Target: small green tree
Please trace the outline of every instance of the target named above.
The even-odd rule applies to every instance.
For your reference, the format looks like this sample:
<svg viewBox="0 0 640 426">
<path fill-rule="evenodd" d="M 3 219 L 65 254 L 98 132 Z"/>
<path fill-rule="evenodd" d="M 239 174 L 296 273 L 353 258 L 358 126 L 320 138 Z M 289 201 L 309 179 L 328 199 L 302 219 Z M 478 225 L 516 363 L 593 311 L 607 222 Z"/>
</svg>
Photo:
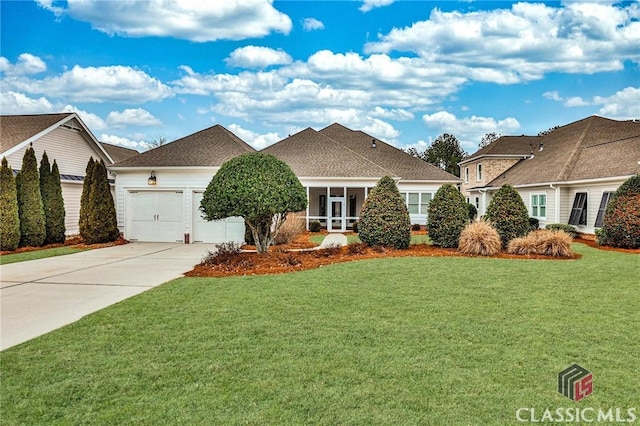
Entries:
<svg viewBox="0 0 640 426">
<path fill-rule="evenodd" d="M 261 153 L 247 153 L 227 161 L 212 178 L 203 196 L 200 208 L 206 220 L 219 220 L 234 216 L 243 217 L 247 226 L 251 229 L 258 253 L 266 253 L 284 222 L 288 213 L 304 210 L 307 205 L 306 191 L 289 166 L 272 155 Z"/>
<path fill-rule="evenodd" d="M 460 176 L 460 168 L 458 165 L 467 155 L 454 135 L 446 134 L 446 133 L 437 137 L 429 147 L 425 151 L 423 155 L 423 159 L 432 164 L 458 177 Z"/>
<path fill-rule="evenodd" d="M 448 183 L 441 186 L 434 196 L 429 205 L 428 221 L 427 226 L 430 238 L 435 245 L 443 247 L 458 247 L 459 240 L 461 232 L 469 222 L 469 212 L 466 201 L 460 192 L 453 184 Z"/>
<path fill-rule="evenodd" d="M 55 164 L 57 179 L 54 176 L 45 150 L 43 154 L 40 165 L 40 190 L 45 214 L 46 244 L 59 243 L 63 243 L 65 239 L 64 206 L 59 176 L 59 172 Z"/>
<path fill-rule="evenodd" d="M 19 182 L 17 186 L 18 194 L 17 196 L 21 231 L 21 236 L 20 245 L 36 247 L 43 245 L 46 237 L 45 216 L 40 189 L 38 167 L 35 153 L 31 145 L 25 152 L 23 159 L 22 168 L 18 178 Z"/>
<path fill-rule="evenodd" d="M 602 228 L 597 232 L 598 244 L 626 248 L 640 248 L 640 174 L 630 178 L 622 184 L 614 194 L 610 200 L 605 211 Z"/>
<path fill-rule="evenodd" d="M 384 176 L 376 185 L 369 194 L 363 206 L 358 225 L 358 231 L 361 241 L 371 246 L 379 245 L 392 247 L 398 249 L 408 249 L 411 239 L 411 224 L 408 210 L 395 182 L 390 176 Z"/>
<path fill-rule="evenodd" d="M 83 187 L 81 196 L 79 216 L 79 229 L 80 235 L 84 240 L 88 235 L 88 227 L 90 212 L 91 212 L 90 195 L 92 187 L 92 177 L 95 163 L 92 157 L 88 161 L 85 171 L 85 176 L 83 182 Z"/>
<path fill-rule="evenodd" d="M 103 243 L 115 241 L 119 236 L 119 231 L 117 227 L 117 218 L 114 203 L 109 184 L 107 170 L 104 162 L 94 162 L 91 180 L 92 186 L 89 199 L 90 209 L 88 217 L 87 232 L 86 239 L 83 235 L 83 240 L 88 244 Z"/>
<path fill-rule="evenodd" d="M 3 158 L 0 169 L 0 249 L 3 250 L 13 251 L 18 247 L 21 235 L 18 208 L 16 184 L 12 169 L 8 164 L 7 158 Z"/>
<path fill-rule="evenodd" d="M 500 235 L 503 247 L 507 247 L 509 241 L 515 238 L 526 236 L 530 231 L 529 215 L 526 207 L 520 195 L 514 188 L 505 183 L 494 195 L 486 210 L 485 219 L 491 223 L 496 229 Z"/>
</svg>

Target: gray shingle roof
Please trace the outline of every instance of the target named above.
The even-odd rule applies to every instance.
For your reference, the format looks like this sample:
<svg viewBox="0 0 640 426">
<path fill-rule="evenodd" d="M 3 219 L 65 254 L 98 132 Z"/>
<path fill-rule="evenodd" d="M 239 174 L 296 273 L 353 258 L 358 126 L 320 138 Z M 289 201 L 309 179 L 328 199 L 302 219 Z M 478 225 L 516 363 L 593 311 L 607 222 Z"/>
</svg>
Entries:
<svg viewBox="0 0 640 426">
<path fill-rule="evenodd" d="M 196 167 L 200 166 L 211 167 L 220 166 L 225 162 L 239 155 L 249 152 L 255 152 L 253 148 L 221 125 L 216 125 L 132 157 L 115 163 L 109 168 L 142 167 Z"/>
<path fill-rule="evenodd" d="M 362 156 L 347 149 L 344 145 L 313 129 L 308 128 L 260 151 L 271 154 L 286 162 L 298 177 L 370 177 L 379 178 L 386 175 L 394 176 L 393 172 L 386 169 Z"/>
<path fill-rule="evenodd" d="M 483 157 L 496 157 L 509 158 L 525 156 L 529 155 L 532 150 L 537 150 L 542 137 L 537 136 L 526 136 L 502 136 L 487 146 L 479 150 L 470 156 L 464 159 L 460 164 L 464 164 Z"/>
<path fill-rule="evenodd" d="M 59 113 L 56 114 L 20 115 L 4 115 L 0 116 L 0 152 L 5 152 L 52 126 L 74 113 Z"/>
<path fill-rule="evenodd" d="M 592 116 L 558 128 L 538 139 L 543 145 L 543 150 L 534 149 L 534 158 L 520 161 L 487 186 L 498 186 L 503 184 L 520 185 L 553 182 L 564 182 L 632 175 L 640 172 L 640 122 L 618 121 L 595 116 Z"/>
<path fill-rule="evenodd" d="M 431 164 L 410 155 L 405 152 L 394 147 L 361 131 L 355 131 L 339 124 L 335 123 L 319 131 L 325 135 L 333 139 L 348 149 L 387 170 L 393 175 L 398 176 L 405 180 L 416 180 L 457 182 L 461 180 L 450 173 L 446 172 Z M 349 157 L 345 157 L 344 168 L 350 168 Z M 372 148 L 372 142 L 375 138 L 377 148 Z"/>
<path fill-rule="evenodd" d="M 112 159 L 116 162 L 141 154 L 136 150 L 116 145 L 100 142 L 102 146 Z"/>
</svg>

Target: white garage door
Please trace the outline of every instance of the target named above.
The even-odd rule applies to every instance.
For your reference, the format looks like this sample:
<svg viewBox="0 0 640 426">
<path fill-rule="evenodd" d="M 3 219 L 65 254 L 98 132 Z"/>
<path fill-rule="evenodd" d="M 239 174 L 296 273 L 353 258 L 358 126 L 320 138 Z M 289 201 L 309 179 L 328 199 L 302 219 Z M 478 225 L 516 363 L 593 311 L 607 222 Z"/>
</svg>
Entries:
<svg viewBox="0 0 640 426">
<path fill-rule="evenodd" d="M 182 191 L 141 191 L 139 192 L 130 192 L 129 220 L 127 224 L 127 238 L 131 240 L 154 242 L 182 242 L 184 238 L 184 195 Z"/>
<path fill-rule="evenodd" d="M 207 221 L 203 219 L 201 211 L 199 210 L 201 201 L 203 197 L 203 192 L 195 192 L 193 195 L 193 233 L 192 242 L 215 243 L 221 243 L 231 241 L 242 243 L 244 242 L 244 220 L 240 217 L 234 217 L 223 220 L 215 221 Z"/>
</svg>

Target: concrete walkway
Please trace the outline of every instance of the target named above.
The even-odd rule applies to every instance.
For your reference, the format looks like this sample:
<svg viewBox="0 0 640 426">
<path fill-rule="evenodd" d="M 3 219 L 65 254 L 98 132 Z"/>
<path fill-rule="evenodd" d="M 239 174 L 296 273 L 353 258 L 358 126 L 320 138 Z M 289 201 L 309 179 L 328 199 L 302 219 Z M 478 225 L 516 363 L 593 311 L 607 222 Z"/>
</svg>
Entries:
<svg viewBox="0 0 640 426">
<path fill-rule="evenodd" d="M 69 255 L 16 263 L 0 266 L 0 351 L 76 321 L 86 315 L 179 277 L 201 261 L 206 252 L 216 248 L 211 244 L 131 243 L 125 245 L 86 251 Z"/>
<path fill-rule="evenodd" d="M 325 248 L 330 247 L 341 246 L 340 247 L 348 245 L 347 238 L 344 234 L 336 233 L 331 233 L 326 236 L 323 240 L 319 248 Z"/>
</svg>

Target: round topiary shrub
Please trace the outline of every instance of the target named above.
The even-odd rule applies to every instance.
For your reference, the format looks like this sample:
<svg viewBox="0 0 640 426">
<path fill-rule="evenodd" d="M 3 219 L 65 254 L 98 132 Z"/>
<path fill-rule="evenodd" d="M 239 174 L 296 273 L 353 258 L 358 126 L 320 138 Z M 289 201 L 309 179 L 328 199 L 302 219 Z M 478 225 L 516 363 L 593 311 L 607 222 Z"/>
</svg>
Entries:
<svg viewBox="0 0 640 426">
<path fill-rule="evenodd" d="M 434 196 L 429 205 L 428 219 L 427 228 L 430 238 L 434 245 L 445 247 L 458 247 L 459 238 L 462 231 L 469 222 L 469 212 L 466 201 L 458 189 L 452 184 L 443 184 Z"/>
<path fill-rule="evenodd" d="M 309 223 L 309 231 L 315 233 L 320 232 L 321 228 L 321 223 L 320 221 L 314 220 Z"/>
<path fill-rule="evenodd" d="M 467 204 L 469 216 L 469 221 L 472 222 L 474 221 L 477 215 L 477 209 L 473 204 L 469 203 Z"/>
<path fill-rule="evenodd" d="M 624 248 L 640 248 L 640 174 L 630 178 L 621 185 L 612 197 L 607 206 L 601 230 L 597 233 L 598 240 L 598 244 L 607 245 Z"/>
<path fill-rule="evenodd" d="M 514 188 L 509 185 L 503 185 L 496 193 L 489 204 L 485 215 L 485 219 L 492 223 L 500 235 L 503 247 L 507 247 L 510 240 L 527 235 L 530 231 L 529 215 L 526 207 L 520 195 Z"/>
<path fill-rule="evenodd" d="M 460 235 L 459 244 L 459 251 L 466 254 L 489 256 L 499 253 L 502 247 L 500 236 L 496 230 L 487 222 L 482 220 L 471 223 L 464 228 Z"/>
<path fill-rule="evenodd" d="M 376 185 L 369 194 L 363 206 L 358 225 L 358 231 L 361 241 L 371 246 L 381 245 L 401 249 L 408 249 L 411 239 L 411 226 L 409 213 L 404 200 L 401 195 L 394 180 L 388 176 L 384 176 Z"/>
</svg>

